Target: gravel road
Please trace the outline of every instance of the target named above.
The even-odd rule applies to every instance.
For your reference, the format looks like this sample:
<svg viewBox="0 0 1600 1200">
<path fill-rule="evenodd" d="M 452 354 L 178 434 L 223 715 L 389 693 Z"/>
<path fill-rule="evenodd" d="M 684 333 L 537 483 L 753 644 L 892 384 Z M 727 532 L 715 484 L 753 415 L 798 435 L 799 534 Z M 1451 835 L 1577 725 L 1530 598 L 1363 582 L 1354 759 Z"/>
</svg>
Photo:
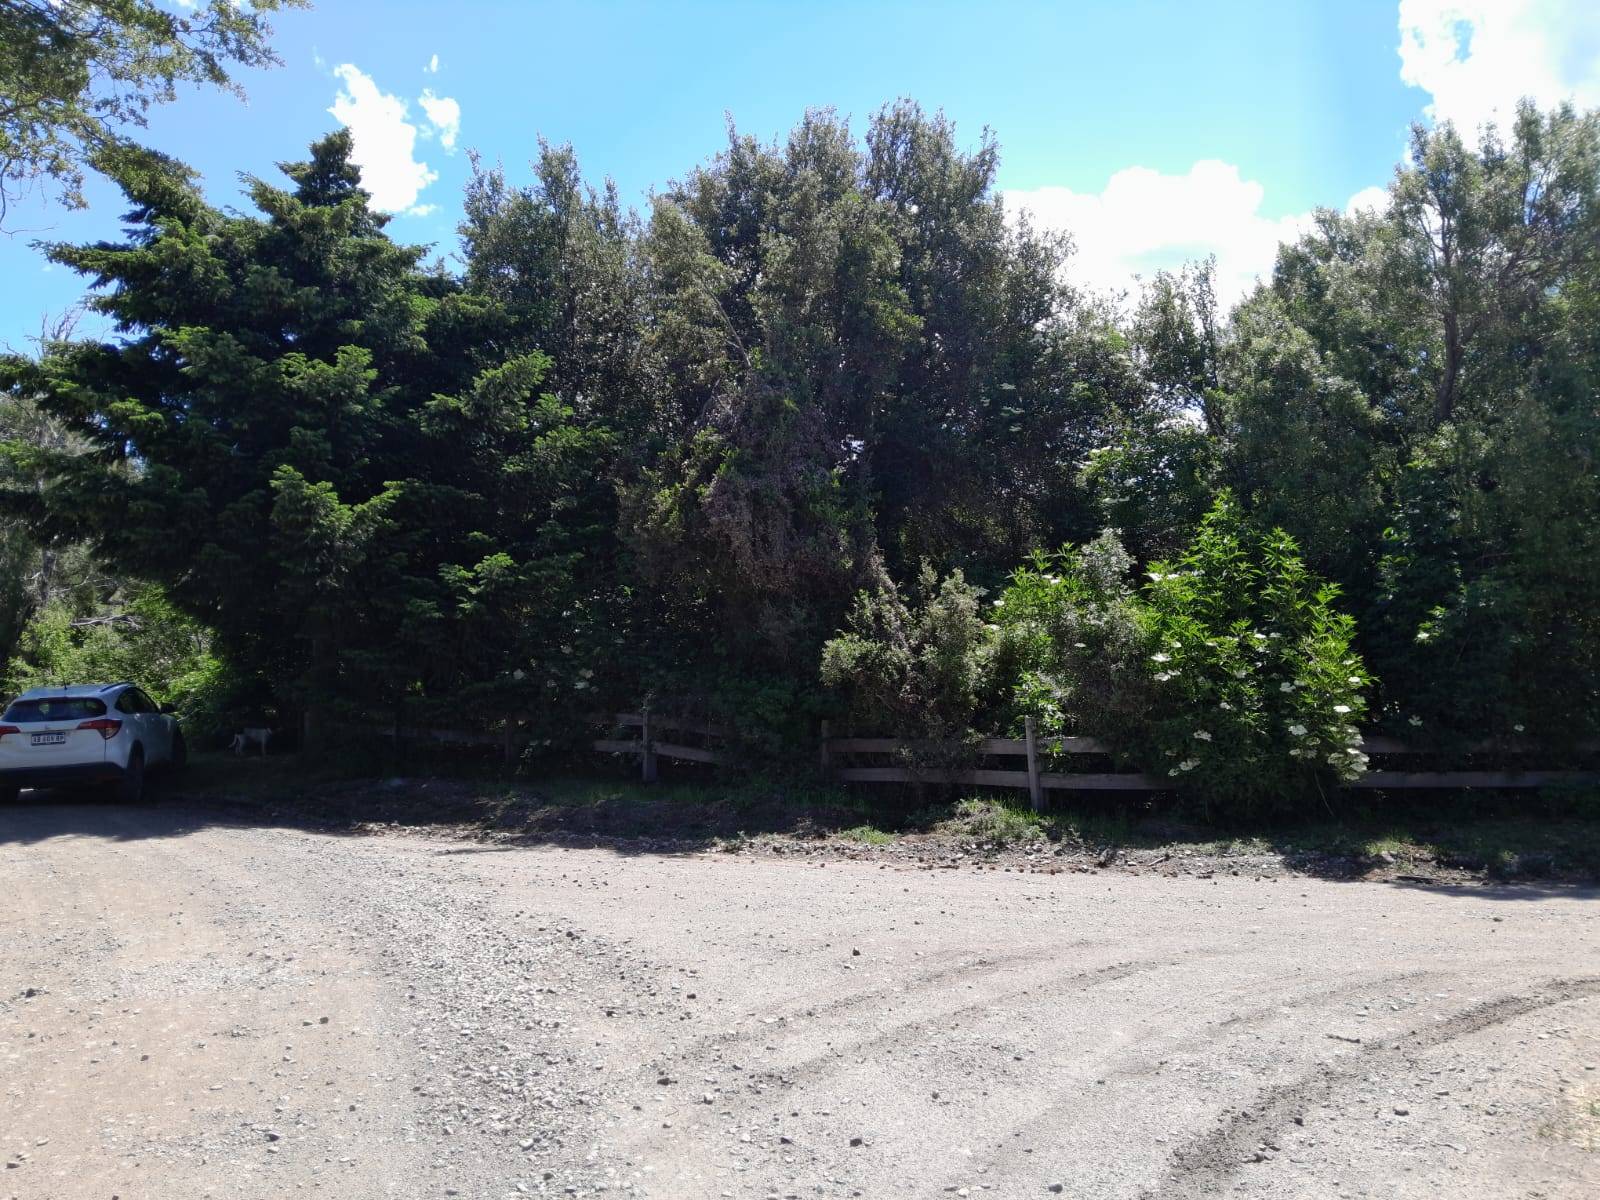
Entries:
<svg viewBox="0 0 1600 1200">
<path fill-rule="evenodd" d="M 1600 892 L 1512 887 L 1415 887 L 1313 880 L 953 870 L 726 855 L 626 855 L 610 849 L 500 848 L 411 836 L 339 836 L 236 824 L 199 811 L 43 802 L 0 809 L 0 1195 L 30 1200 L 440 1196 L 865 1197 L 1596 1197 L 1600 1187 Z"/>
</svg>

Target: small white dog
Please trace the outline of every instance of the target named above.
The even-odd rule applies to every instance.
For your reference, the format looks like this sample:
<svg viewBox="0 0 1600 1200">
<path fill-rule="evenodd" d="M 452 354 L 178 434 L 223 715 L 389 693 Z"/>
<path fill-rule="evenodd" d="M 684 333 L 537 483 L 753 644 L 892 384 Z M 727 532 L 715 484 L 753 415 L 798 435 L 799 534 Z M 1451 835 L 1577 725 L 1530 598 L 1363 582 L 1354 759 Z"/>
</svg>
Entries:
<svg viewBox="0 0 1600 1200">
<path fill-rule="evenodd" d="M 242 756 L 253 745 L 259 747 L 261 756 L 265 756 L 267 752 L 267 745 L 271 735 L 271 730 L 264 728 L 246 728 L 240 732 L 235 734 L 229 747 L 233 754 Z"/>
</svg>

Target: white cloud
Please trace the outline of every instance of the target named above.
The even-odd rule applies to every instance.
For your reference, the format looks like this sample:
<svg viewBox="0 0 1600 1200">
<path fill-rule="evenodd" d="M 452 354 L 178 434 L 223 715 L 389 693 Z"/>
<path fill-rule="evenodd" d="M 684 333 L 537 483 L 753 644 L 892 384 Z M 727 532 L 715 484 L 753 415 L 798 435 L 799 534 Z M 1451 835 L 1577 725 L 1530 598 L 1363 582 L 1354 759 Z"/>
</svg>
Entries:
<svg viewBox="0 0 1600 1200">
<path fill-rule="evenodd" d="M 1435 121 L 1451 120 L 1467 136 L 1490 118 L 1505 124 L 1520 97 L 1528 96 L 1545 109 L 1567 99 L 1581 108 L 1600 107 L 1600 5 L 1591 0 L 1399 0 L 1400 79 L 1431 94 L 1425 113 Z"/>
<path fill-rule="evenodd" d="M 1309 224 L 1309 214 L 1272 218 L 1261 215 L 1264 186 L 1242 178 L 1236 165 L 1203 159 L 1181 175 L 1167 175 L 1139 165 L 1116 172 L 1100 193 L 1080 193 L 1060 186 L 1005 193 L 1007 206 L 1027 209 L 1036 225 L 1071 233 L 1076 249 L 1067 271 L 1072 281 L 1097 289 L 1131 289 L 1135 276 L 1150 278 L 1157 271 L 1216 254 L 1218 298 L 1229 304 L 1244 295 L 1259 276 L 1270 274 L 1279 242 L 1295 238 Z"/>
<path fill-rule="evenodd" d="M 1265 188 L 1242 177 L 1236 165 L 1203 159 L 1181 174 L 1166 174 L 1138 165 L 1116 172 L 1098 194 L 1054 187 L 1005 193 L 1010 209 L 1028 209 L 1037 225 L 1072 233 L 1077 249 L 1067 269 L 1072 281 L 1100 290 L 1131 290 L 1136 280 L 1215 254 L 1219 300 L 1232 304 L 1271 272 L 1279 243 L 1296 238 L 1311 225 L 1311 212 L 1264 216 Z M 1505 120 L 1524 95 L 1546 108 L 1568 99 L 1581 108 L 1600 108 L 1600 4 L 1593 0 L 1399 0 L 1401 79 L 1431 94 L 1426 114 L 1434 120 L 1451 120 L 1468 135 L 1489 119 Z M 1349 198 L 1345 212 L 1380 211 L 1387 203 L 1386 188 L 1368 186 Z"/>
<path fill-rule="evenodd" d="M 1070 233 L 1076 246 L 1066 270 L 1071 282 L 1100 291 L 1133 291 L 1138 281 L 1214 254 L 1217 260 L 1216 283 L 1219 301 L 1228 306 L 1244 297 L 1259 279 L 1269 279 L 1280 243 L 1296 239 L 1312 226 L 1311 211 L 1272 218 L 1261 214 L 1266 189 L 1260 183 L 1242 178 L 1237 165 L 1204 159 L 1179 176 L 1137 166 L 1115 172 L 1100 193 L 1082 193 L 1060 186 L 1004 193 L 1008 210 L 1026 209 L 1036 226 Z M 1386 189 L 1371 186 L 1352 195 L 1344 211 L 1381 209 L 1387 202 Z"/>
<path fill-rule="evenodd" d="M 424 71 L 430 74 L 436 74 L 439 69 L 439 57 L 435 52 L 431 57 L 429 62 Z"/>
<path fill-rule="evenodd" d="M 349 63 L 336 67 L 334 73 L 344 84 L 329 111 L 353 132 L 354 142 L 353 159 L 360 170 L 364 187 L 372 194 L 374 207 L 394 213 L 415 213 L 420 192 L 437 179 L 437 174 L 415 156 L 419 128 L 408 120 L 408 105 L 398 97 L 380 91 L 373 79 Z"/>
<path fill-rule="evenodd" d="M 1360 213 L 1382 212 L 1388 207 L 1389 193 L 1387 187 L 1370 186 L 1359 191 L 1349 199 L 1345 207 L 1346 214 L 1353 215 Z"/>
<path fill-rule="evenodd" d="M 434 131 L 438 134 L 442 146 L 448 151 L 454 148 L 459 131 L 461 115 L 460 104 L 452 98 L 436 96 L 431 90 L 424 90 L 419 101 Z"/>
</svg>

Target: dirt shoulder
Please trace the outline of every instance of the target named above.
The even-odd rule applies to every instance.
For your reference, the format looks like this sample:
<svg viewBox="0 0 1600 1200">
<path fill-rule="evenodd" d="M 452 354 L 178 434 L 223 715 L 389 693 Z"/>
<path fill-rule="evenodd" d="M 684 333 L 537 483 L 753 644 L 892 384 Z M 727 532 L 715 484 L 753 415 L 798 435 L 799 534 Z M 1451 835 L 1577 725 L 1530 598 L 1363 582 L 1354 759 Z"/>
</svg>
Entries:
<svg viewBox="0 0 1600 1200">
<path fill-rule="evenodd" d="M 309 779 L 282 763 L 214 761 L 175 791 L 167 791 L 168 802 L 201 804 L 252 819 L 262 815 L 315 828 L 425 836 L 501 845 L 609 846 L 628 853 L 715 850 L 725 854 L 912 865 L 928 869 L 976 868 L 1028 872 L 1101 872 L 1206 877 L 1229 875 L 1472 885 L 1514 882 L 1600 884 L 1600 810 L 1498 814 L 1445 805 L 1437 815 L 1413 808 L 1306 826 L 1222 832 L 1145 811 L 1132 799 L 1125 810 L 1086 815 L 1062 808 L 1036 815 L 996 797 L 918 804 L 878 804 L 872 795 L 780 788 L 762 784 L 665 784 L 650 788 L 624 781 L 564 776 L 508 784 L 455 778 Z"/>
</svg>

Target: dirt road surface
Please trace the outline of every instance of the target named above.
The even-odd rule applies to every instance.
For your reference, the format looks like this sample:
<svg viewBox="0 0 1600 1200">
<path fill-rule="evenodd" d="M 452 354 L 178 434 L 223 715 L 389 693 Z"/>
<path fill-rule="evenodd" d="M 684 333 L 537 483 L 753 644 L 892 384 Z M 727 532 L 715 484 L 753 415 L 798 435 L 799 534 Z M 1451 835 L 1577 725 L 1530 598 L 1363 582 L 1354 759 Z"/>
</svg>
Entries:
<svg viewBox="0 0 1600 1200">
<path fill-rule="evenodd" d="M 1513 887 L 1418 888 L 1318 881 L 932 870 L 708 854 L 628 856 L 609 849 L 501 848 L 405 836 L 349 837 L 240 825 L 198 811 L 26 802 L 0 811 L 0 1196 L 31 1200 L 578 1195 L 661 1197 L 1597 1197 L 1600 1182 L 1600 893 Z"/>
</svg>

